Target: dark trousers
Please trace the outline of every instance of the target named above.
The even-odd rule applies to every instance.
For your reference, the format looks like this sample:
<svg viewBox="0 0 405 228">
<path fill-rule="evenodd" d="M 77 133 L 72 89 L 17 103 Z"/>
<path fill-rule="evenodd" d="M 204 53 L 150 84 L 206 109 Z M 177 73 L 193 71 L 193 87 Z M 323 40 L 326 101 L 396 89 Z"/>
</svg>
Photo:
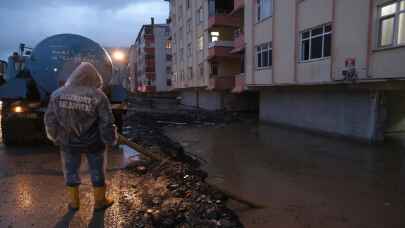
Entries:
<svg viewBox="0 0 405 228">
<path fill-rule="evenodd" d="M 106 153 L 104 149 L 102 151 L 85 153 L 81 153 L 80 151 L 74 150 L 67 148 L 62 148 L 61 151 L 62 165 L 64 173 L 65 181 L 66 185 L 72 187 L 80 185 L 81 181 L 79 173 L 81 161 L 82 154 L 86 156 L 91 176 L 91 180 L 94 187 L 101 187 L 105 186 L 105 171 L 107 159 L 106 158 Z"/>
</svg>

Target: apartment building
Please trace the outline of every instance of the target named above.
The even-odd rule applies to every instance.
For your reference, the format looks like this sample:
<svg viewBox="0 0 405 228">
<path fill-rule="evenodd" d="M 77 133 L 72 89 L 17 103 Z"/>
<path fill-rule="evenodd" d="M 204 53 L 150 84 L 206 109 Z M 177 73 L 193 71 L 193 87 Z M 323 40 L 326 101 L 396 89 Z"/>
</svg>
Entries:
<svg viewBox="0 0 405 228">
<path fill-rule="evenodd" d="M 188 58 L 192 63 L 177 60 L 174 66 L 174 88 L 202 88 L 206 91 L 215 92 L 219 89 L 239 93 L 246 91 L 257 91 L 260 95 L 260 120 L 368 140 L 381 140 L 386 134 L 399 133 L 404 131 L 405 109 L 401 102 L 404 98 L 405 60 L 405 0 L 225 0 L 192 1 L 180 0 L 172 0 L 170 18 L 172 20 L 173 38 L 177 43 L 175 58 L 179 58 L 187 47 L 187 36 L 191 36 L 192 58 Z M 187 22 L 190 17 L 192 21 L 192 32 L 187 32 Z M 187 70 L 190 65 L 193 70 L 191 74 Z M 187 12 L 189 1 L 191 9 Z M 198 73 L 207 71 L 207 74 Z"/>
<path fill-rule="evenodd" d="M 169 40 L 170 32 L 170 27 L 166 24 L 155 24 L 152 17 L 151 24 L 147 25 L 143 25 L 139 32 L 135 43 L 131 45 L 129 57 L 129 68 L 132 87 L 132 90 L 142 93 L 167 92 L 169 88 L 170 82 L 168 76 L 172 71 L 171 41 Z"/>
<path fill-rule="evenodd" d="M 235 11 L 233 1 L 203 0 L 165 0 L 170 2 L 170 15 L 169 19 L 172 35 L 173 73 L 171 77 L 172 84 L 171 89 L 179 92 L 182 98 L 182 102 L 186 105 L 194 106 L 212 110 L 226 109 L 230 110 L 251 109 L 255 108 L 254 102 L 247 102 L 252 99 L 252 94 L 236 94 L 231 92 L 235 87 L 235 76 L 240 74 L 243 69 L 243 59 L 244 45 L 242 41 L 240 49 L 235 47 L 235 34 L 239 34 L 243 28 L 243 12 L 242 8 Z"/>
</svg>

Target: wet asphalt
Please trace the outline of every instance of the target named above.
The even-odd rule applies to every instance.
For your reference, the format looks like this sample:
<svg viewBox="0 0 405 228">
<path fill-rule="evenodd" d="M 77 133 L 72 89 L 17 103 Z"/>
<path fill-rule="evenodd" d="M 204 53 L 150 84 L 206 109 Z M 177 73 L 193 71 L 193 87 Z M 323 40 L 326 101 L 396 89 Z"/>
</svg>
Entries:
<svg viewBox="0 0 405 228">
<path fill-rule="evenodd" d="M 92 189 L 85 158 L 83 157 L 81 170 L 82 182 L 80 189 L 80 194 L 82 201 L 82 208 L 76 213 L 72 213 L 68 211 L 67 206 L 68 199 L 66 194 L 61 167 L 60 155 L 57 148 L 48 146 L 44 146 L 29 148 L 10 148 L 0 145 L 0 227 L 103 227 L 119 227 L 119 225 L 125 215 L 116 204 L 104 213 L 93 213 L 93 204 Z M 118 150 L 108 155 L 109 163 L 107 171 L 108 179 L 108 185 L 113 186 L 110 190 L 112 196 L 118 201 L 119 196 L 123 190 L 119 189 L 122 181 L 126 178 L 122 176 L 121 169 L 125 166 L 129 155 Z"/>
<path fill-rule="evenodd" d="M 171 137 L 181 142 L 186 151 L 198 157 L 209 174 L 208 181 L 248 200 L 265 205 L 265 209 L 253 209 L 235 202 L 230 202 L 230 206 L 239 214 L 244 225 L 249 228 L 270 228 L 274 227 L 303 228 L 336 228 L 340 227 L 359 228 L 405 228 L 405 157 L 405 152 L 402 141 L 396 141 L 381 145 L 372 145 L 310 134 L 305 132 L 265 125 L 251 125 L 235 124 L 226 126 L 193 126 L 171 127 L 166 130 Z M 58 148 L 46 146 L 26 148 L 10 148 L 0 145 L 0 227 L 119 227 L 127 218 L 125 212 L 116 204 L 104 213 L 93 213 L 93 204 L 92 189 L 84 158 L 81 172 L 83 183 L 81 187 L 82 209 L 74 214 L 68 212 L 66 205 L 68 201 L 64 185 Z M 108 177 L 111 195 L 118 201 L 119 197 L 125 194 L 124 182 L 130 182 L 121 170 L 131 158 L 132 154 L 118 150 L 109 154 Z"/>
<path fill-rule="evenodd" d="M 405 157 L 404 140 L 400 139 L 388 142 L 382 145 L 371 145 L 363 143 L 311 134 L 300 130 L 283 128 L 262 124 L 236 124 L 229 126 L 183 127 L 167 129 L 168 134 L 183 145 L 186 151 L 198 155 L 209 175 L 207 181 L 255 203 L 265 205 L 265 209 L 253 210 L 245 206 L 233 203 L 232 207 L 240 216 L 242 223 L 249 228 L 327 228 L 405 228 Z"/>
</svg>

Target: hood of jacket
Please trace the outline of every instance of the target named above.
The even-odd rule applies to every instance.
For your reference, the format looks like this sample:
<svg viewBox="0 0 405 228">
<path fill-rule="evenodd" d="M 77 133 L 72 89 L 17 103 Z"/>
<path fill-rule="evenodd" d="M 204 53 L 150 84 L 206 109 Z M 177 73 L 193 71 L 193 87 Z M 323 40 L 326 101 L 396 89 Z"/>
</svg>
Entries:
<svg viewBox="0 0 405 228">
<path fill-rule="evenodd" d="M 102 88 L 103 84 L 103 80 L 101 76 L 96 69 L 93 64 L 86 62 L 82 62 L 72 73 L 69 77 L 65 85 L 67 86 L 82 87 L 89 87 L 98 89 Z"/>
</svg>

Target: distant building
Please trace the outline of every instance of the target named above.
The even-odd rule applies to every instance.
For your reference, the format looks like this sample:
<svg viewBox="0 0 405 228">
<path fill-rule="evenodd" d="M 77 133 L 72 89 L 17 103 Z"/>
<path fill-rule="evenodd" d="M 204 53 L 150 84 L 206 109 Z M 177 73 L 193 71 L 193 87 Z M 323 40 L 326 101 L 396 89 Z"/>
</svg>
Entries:
<svg viewBox="0 0 405 228">
<path fill-rule="evenodd" d="M 170 33 L 170 27 L 166 24 L 154 24 L 153 17 L 150 25 L 143 25 L 137 36 L 135 43 L 131 46 L 129 56 L 129 70 L 131 77 L 132 88 L 137 91 L 142 93 L 165 92 L 169 90 L 170 81 L 168 77 L 171 73 L 171 62 L 172 58 L 171 49 L 171 43 L 169 39 Z"/>
</svg>

